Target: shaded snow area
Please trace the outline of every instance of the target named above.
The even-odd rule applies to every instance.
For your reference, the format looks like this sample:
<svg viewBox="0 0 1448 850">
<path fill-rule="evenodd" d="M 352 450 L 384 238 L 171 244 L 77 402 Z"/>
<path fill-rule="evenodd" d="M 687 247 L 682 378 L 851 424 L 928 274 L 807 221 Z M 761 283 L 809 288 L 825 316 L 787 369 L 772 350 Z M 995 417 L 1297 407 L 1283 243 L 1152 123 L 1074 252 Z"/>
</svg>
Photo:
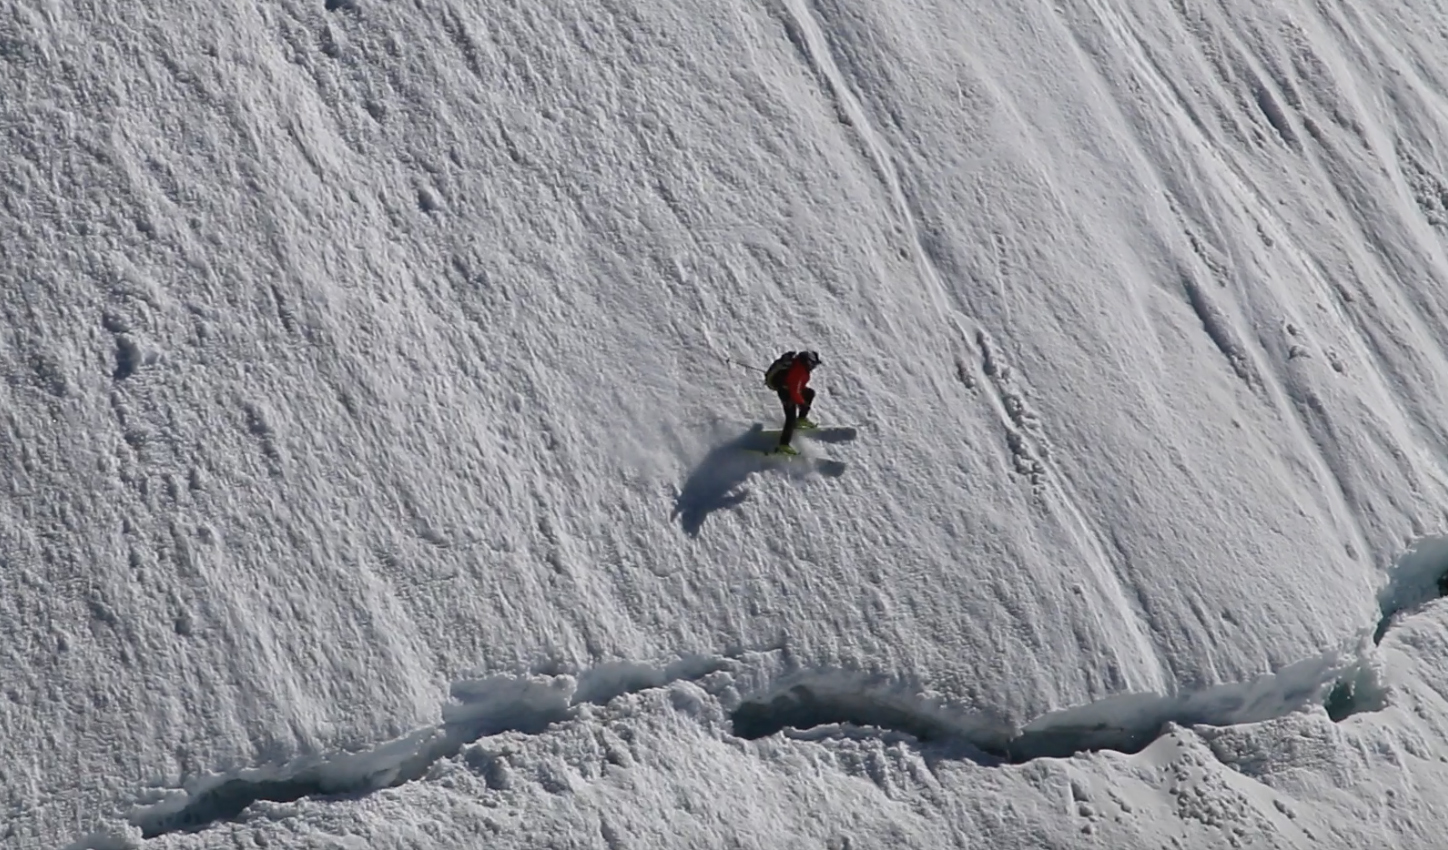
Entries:
<svg viewBox="0 0 1448 850">
<path fill-rule="evenodd" d="M 1224 2 L 888 3 L 853 0 L 427 3 L 360 0 L 218 4 L 16 0 L 0 16 L 0 847 L 99 848 L 1442 848 L 1448 829 L 1448 397 L 1448 65 L 1441 3 Z M 785 348 L 819 350 L 814 421 L 795 458 L 767 457 L 782 416 L 759 371 Z"/>
</svg>

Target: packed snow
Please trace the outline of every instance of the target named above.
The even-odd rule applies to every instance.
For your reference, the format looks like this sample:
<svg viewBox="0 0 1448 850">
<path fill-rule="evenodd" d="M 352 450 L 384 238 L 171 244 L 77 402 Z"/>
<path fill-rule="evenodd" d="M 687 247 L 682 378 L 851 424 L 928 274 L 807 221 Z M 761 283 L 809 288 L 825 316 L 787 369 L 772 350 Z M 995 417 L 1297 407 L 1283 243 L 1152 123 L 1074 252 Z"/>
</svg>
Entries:
<svg viewBox="0 0 1448 850">
<path fill-rule="evenodd" d="M 428 3 L 364 0 L 223 4 L 19 0 L 0 9 L 0 846 L 8 848 L 956 848 L 1441 847 L 1448 827 L 1448 410 L 1448 9 L 1435 0 L 948 3 L 846 0 Z M 814 433 L 796 437 L 799 459 L 764 457 L 782 417 L 761 368 L 796 347 L 820 351 Z"/>
</svg>

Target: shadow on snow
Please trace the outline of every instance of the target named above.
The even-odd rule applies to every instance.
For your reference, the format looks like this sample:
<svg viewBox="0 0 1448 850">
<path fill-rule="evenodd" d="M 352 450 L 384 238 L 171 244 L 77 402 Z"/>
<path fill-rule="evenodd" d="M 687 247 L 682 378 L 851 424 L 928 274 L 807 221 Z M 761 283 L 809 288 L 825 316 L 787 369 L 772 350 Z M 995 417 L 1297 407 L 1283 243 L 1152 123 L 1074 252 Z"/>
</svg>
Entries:
<svg viewBox="0 0 1448 850">
<path fill-rule="evenodd" d="M 747 431 L 726 443 L 713 448 L 691 473 L 682 486 L 676 500 L 673 514 L 688 535 L 697 536 L 708 516 L 718 510 L 735 508 L 749 497 L 749 491 L 745 485 L 750 475 L 759 471 L 776 470 L 793 475 L 815 472 L 830 477 L 841 476 L 846 468 L 843 462 L 800 455 L 796 457 L 777 457 L 762 455 L 777 445 L 779 430 L 765 430 L 762 424 L 756 423 Z M 823 428 L 797 434 L 796 440 L 837 443 L 853 440 L 858 432 L 852 428 Z"/>
</svg>

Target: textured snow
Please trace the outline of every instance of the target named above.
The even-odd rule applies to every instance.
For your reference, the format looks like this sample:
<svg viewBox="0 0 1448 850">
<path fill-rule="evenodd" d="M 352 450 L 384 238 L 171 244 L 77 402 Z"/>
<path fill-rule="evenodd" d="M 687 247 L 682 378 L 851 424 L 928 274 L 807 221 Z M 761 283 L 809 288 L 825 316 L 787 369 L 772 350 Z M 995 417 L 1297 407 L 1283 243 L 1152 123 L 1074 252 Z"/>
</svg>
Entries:
<svg viewBox="0 0 1448 850">
<path fill-rule="evenodd" d="M 0 11 L 0 844 L 8 848 L 397 847 L 1439 847 L 1448 824 L 1448 602 L 1437 601 L 1448 560 L 1448 150 L 1445 8 L 1432 0 L 1025 4 L 771 0 L 761 3 L 409 3 L 367 0 L 221 4 L 17 0 Z M 798 462 L 757 457 L 780 416 L 757 371 L 783 348 L 820 350 L 815 419 L 836 430 L 801 439 Z"/>
</svg>

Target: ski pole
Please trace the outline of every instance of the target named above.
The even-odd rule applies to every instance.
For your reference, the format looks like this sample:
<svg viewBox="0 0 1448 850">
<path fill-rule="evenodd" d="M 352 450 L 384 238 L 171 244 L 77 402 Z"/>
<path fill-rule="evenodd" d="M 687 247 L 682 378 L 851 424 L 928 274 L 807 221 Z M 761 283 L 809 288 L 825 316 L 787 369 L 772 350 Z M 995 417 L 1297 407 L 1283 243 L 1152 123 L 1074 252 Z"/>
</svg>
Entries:
<svg viewBox="0 0 1448 850">
<path fill-rule="evenodd" d="M 728 365 L 748 369 L 752 371 L 759 372 L 764 371 L 749 364 L 734 360 L 726 356 L 722 355 L 714 354 L 714 356 Z"/>
</svg>

